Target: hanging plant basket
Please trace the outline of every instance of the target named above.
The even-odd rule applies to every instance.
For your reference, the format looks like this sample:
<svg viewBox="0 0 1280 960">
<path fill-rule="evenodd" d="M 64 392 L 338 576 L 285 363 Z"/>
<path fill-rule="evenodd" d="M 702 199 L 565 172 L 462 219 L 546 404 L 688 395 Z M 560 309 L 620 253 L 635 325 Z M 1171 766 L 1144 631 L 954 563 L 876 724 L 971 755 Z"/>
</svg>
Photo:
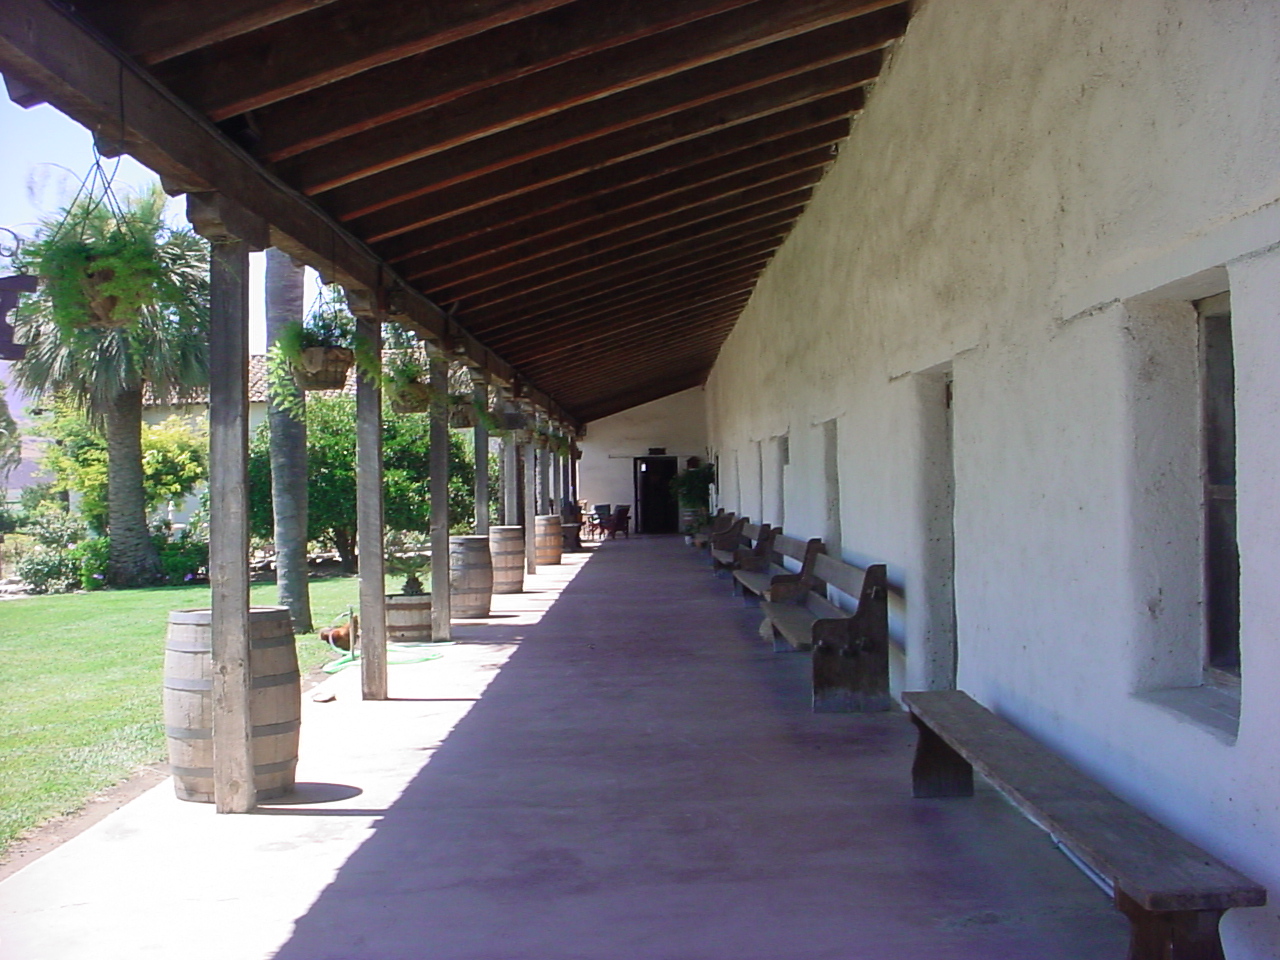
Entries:
<svg viewBox="0 0 1280 960">
<path fill-rule="evenodd" d="M 299 358 L 295 364 L 295 375 L 299 388 L 303 390 L 332 390 L 341 389 L 345 386 L 348 373 L 354 362 L 355 357 L 352 349 L 340 347 L 309 347 L 302 350 Z"/>
<path fill-rule="evenodd" d="M 461 429 L 471 428 L 476 425 L 478 419 L 475 409 L 467 401 L 466 404 L 452 405 L 449 411 L 449 427 Z"/>
<path fill-rule="evenodd" d="M 127 326 L 137 319 L 137 310 L 120 309 L 120 297 L 105 292 L 103 288 L 109 285 L 116 277 L 116 271 L 110 267 L 92 268 L 94 263 L 90 260 L 90 268 L 86 270 L 80 280 L 89 312 L 85 314 L 82 322 L 76 325 L 104 329 L 113 329 Z"/>
<path fill-rule="evenodd" d="M 429 412 L 432 398 L 432 391 L 430 386 L 420 381 L 413 380 L 406 383 L 393 387 L 390 400 L 390 405 L 393 412 L 398 414 L 421 413 Z"/>
</svg>

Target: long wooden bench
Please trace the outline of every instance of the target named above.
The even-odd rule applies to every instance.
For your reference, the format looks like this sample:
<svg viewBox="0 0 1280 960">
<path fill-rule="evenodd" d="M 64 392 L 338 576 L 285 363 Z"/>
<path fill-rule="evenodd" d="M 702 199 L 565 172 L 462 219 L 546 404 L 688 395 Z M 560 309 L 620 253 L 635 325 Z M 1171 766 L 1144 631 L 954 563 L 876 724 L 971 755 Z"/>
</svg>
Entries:
<svg viewBox="0 0 1280 960">
<path fill-rule="evenodd" d="M 972 796 L 974 767 L 1034 822 L 1048 832 L 1112 887 L 1115 905 L 1131 922 L 1130 960 L 1224 960 L 1218 929 L 1220 916 L 1230 908 L 1262 906 L 1266 903 L 1266 889 L 1129 805 L 1027 735 L 959 691 L 905 693 L 903 698 L 920 733 L 913 769 L 913 792 L 916 797 Z"/>
<path fill-rule="evenodd" d="M 713 572 L 736 569 L 745 558 L 756 556 L 766 556 L 771 548 L 773 538 L 777 531 L 768 524 L 742 523 L 735 537 L 732 531 L 712 540 L 710 555 Z"/>
<path fill-rule="evenodd" d="M 806 542 L 779 533 L 772 538 L 768 553 L 743 558 L 734 572 L 735 589 L 739 589 L 745 597 L 757 597 L 763 600 L 791 599 L 802 595 L 812 582 L 814 558 L 824 551 L 822 540 L 814 538 Z M 794 572 L 783 563 L 787 557 L 799 563 L 801 568 Z"/>
<path fill-rule="evenodd" d="M 813 712 L 877 712 L 890 710 L 889 673 L 889 590 L 885 564 L 875 564 L 863 569 L 820 553 L 814 557 L 813 574 L 805 589 L 790 597 L 790 588 L 772 591 L 779 598 L 761 602 L 766 628 L 773 637 L 775 650 L 811 651 Z M 827 584 L 858 600 L 856 610 L 850 613 L 828 600 Z"/>
<path fill-rule="evenodd" d="M 693 545 L 704 548 L 708 546 L 712 538 L 727 531 L 736 518 L 736 514 L 720 508 L 710 520 L 707 526 L 692 535 Z"/>
</svg>

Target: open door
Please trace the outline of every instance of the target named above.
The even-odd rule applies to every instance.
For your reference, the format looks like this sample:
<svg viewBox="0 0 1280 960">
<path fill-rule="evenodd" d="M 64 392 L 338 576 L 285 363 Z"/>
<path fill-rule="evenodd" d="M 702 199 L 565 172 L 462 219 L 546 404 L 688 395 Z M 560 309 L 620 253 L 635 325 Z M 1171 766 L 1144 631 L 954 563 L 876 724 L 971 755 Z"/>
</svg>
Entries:
<svg viewBox="0 0 1280 960">
<path fill-rule="evenodd" d="M 677 500 L 671 489 L 671 482 L 678 470 L 678 460 L 676 456 L 635 457 L 636 526 L 637 532 L 649 534 L 677 533 L 679 529 L 679 516 Z"/>
</svg>

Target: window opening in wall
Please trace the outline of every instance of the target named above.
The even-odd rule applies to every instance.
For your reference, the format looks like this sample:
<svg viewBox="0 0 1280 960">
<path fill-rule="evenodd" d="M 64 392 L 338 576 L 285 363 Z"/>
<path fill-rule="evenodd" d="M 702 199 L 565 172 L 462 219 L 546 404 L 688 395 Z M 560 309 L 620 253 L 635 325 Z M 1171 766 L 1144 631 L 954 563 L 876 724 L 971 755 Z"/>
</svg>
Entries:
<svg viewBox="0 0 1280 960">
<path fill-rule="evenodd" d="M 1199 301 L 1203 439 L 1205 585 L 1207 665 L 1230 676 L 1239 676 L 1240 563 L 1237 539 L 1236 484 L 1235 379 L 1229 293 Z"/>
</svg>

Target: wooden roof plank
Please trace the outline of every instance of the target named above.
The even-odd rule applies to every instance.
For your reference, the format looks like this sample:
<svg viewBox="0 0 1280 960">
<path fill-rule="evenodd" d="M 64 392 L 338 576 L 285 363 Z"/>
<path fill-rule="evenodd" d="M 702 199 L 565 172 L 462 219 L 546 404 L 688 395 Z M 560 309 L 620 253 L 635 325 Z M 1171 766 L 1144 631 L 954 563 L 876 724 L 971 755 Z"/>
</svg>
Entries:
<svg viewBox="0 0 1280 960">
<path fill-rule="evenodd" d="M 665 0 L 660 4 L 608 3 L 582 0 L 424 53 L 399 60 L 256 110 L 253 117 L 260 131 L 259 154 L 270 161 L 278 161 L 393 122 L 493 84 L 509 81 L 757 1 L 753 0 Z"/>
<path fill-rule="evenodd" d="M 373 5 L 364 0 L 337 0 L 311 12 L 198 49 L 156 66 L 155 76 L 174 93 L 213 120 L 221 120 L 314 89 L 380 65 L 443 46 L 507 23 L 566 5 L 570 0 L 417 0 L 383 0 Z"/>
<path fill-rule="evenodd" d="M 819 180 L 833 157 L 829 149 L 820 148 L 706 183 L 698 183 L 678 191 L 662 192 L 644 202 L 618 206 L 595 204 L 585 207 L 577 219 L 568 212 L 532 223 L 522 223 L 519 229 L 487 234 L 468 245 L 457 245 L 398 263 L 398 270 L 406 277 L 425 288 L 477 279 L 545 257 L 567 251 L 594 240 L 617 237 L 623 231 L 644 226 L 661 231 L 672 218 L 700 216 L 717 208 L 737 206 L 790 189 L 790 185 L 811 185 Z"/>
<path fill-rule="evenodd" d="M 678 141 L 705 136 L 714 131 L 863 85 L 875 76 L 875 65 L 866 56 L 809 70 L 782 69 L 783 77 L 771 73 L 769 83 L 744 83 L 746 90 L 720 90 L 681 104 L 679 109 L 659 110 L 646 122 L 621 124 L 611 121 L 605 103 L 591 104 L 595 127 L 582 126 L 567 143 L 556 123 L 526 125 L 502 137 L 490 138 L 395 168 L 327 192 L 321 202 L 341 220 L 351 221 L 487 174 L 497 174 L 499 184 L 506 180 L 508 166 L 533 163 L 540 172 L 534 184 L 566 178 L 584 170 L 652 152 Z M 854 99 L 849 112 L 859 109 L 862 101 Z"/>
<path fill-rule="evenodd" d="M 769 154 L 773 144 L 808 135 L 825 144 L 847 137 L 850 120 L 849 94 L 836 94 L 689 139 L 616 163 L 581 168 L 566 176 L 539 183 L 545 165 L 533 162 L 410 201 L 391 211 L 382 211 L 351 224 L 391 259 L 419 252 L 416 234 L 430 230 L 433 237 L 466 237 L 532 215 L 551 213 L 573 202 L 605 196 L 621 187 L 639 187 L 661 176 L 680 173 L 697 164 L 727 162 L 737 153 Z"/>
<path fill-rule="evenodd" d="M 124 51 L 145 64 L 154 64 L 270 25 L 317 8 L 334 0 L 219 0 L 215 3 L 192 3 L 187 0 L 76 0 L 75 12 L 98 29 Z"/>
<path fill-rule="evenodd" d="M 479 169 L 493 165 L 495 155 L 507 155 L 514 162 L 701 102 L 777 78 L 876 50 L 900 36 L 906 24 L 905 10 L 895 6 L 861 17 L 866 5 L 858 0 L 790 0 L 785 4 L 754 4 L 541 71 L 531 83 L 495 83 L 421 112 L 364 132 L 356 142 L 341 140 L 292 158 L 280 166 L 281 174 L 311 195 L 484 139 L 480 160 L 463 160 L 458 165 Z M 493 138 L 493 134 L 518 131 L 518 135 Z"/>
<path fill-rule="evenodd" d="M 792 221 L 799 216 L 812 193 L 811 182 L 802 188 L 792 188 L 783 193 L 749 198 L 752 202 L 740 205 L 730 198 L 726 210 L 719 210 L 705 217 L 690 216 L 678 225 L 665 224 L 665 229 L 657 229 L 645 224 L 621 233 L 615 246 L 612 241 L 578 255 L 554 255 L 535 264 L 529 272 L 516 268 L 511 272 L 494 276 L 491 283 L 469 288 L 449 287 L 431 291 L 431 295 L 442 302 L 461 303 L 482 308 L 514 298 L 526 299 L 530 294 L 549 288 L 564 290 L 571 283 L 590 282 L 598 274 L 650 263 L 660 263 L 704 241 L 713 243 L 738 231 L 755 229 L 765 224 Z"/>
</svg>

